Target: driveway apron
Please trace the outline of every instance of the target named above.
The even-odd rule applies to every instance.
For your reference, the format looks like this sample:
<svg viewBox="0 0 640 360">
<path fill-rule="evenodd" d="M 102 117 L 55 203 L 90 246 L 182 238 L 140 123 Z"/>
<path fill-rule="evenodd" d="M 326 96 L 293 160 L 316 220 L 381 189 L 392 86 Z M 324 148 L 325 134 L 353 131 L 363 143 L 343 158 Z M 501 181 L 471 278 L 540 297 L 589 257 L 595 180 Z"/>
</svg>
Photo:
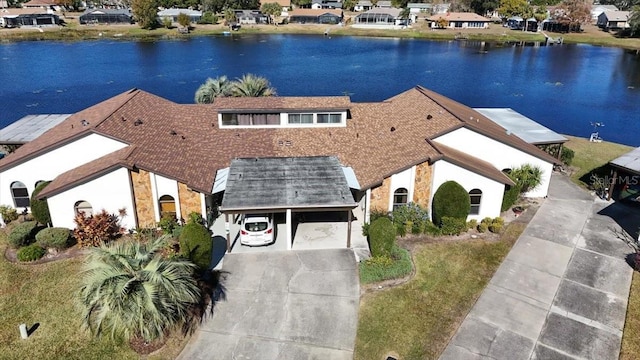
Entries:
<svg viewBox="0 0 640 360">
<path fill-rule="evenodd" d="M 359 301 L 359 286 L 356 261 L 353 252 L 347 249 L 292 251 L 234 254 L 226 254 L 223 267 L 225 299 L 216 303 L 214 314 L 203 323 L 178 359 L 258 359 L 262 360 L 291 359 L 352 359 L 356 333 Z"/>
<path fill-rule="evenodd" d="M 515 244 L 441 356 L 441 360 L 480 359 L 618 359 L 632 273 L 625 259 L 630 249 L 614 235 L 613 230 L 622 228 L 635 234 L 634 226 L 640 221 L 640 210 L 616 203 L 597 200 L 574 184 L 565 176 L 553 174 L 548 197 Z"/>
</svg>

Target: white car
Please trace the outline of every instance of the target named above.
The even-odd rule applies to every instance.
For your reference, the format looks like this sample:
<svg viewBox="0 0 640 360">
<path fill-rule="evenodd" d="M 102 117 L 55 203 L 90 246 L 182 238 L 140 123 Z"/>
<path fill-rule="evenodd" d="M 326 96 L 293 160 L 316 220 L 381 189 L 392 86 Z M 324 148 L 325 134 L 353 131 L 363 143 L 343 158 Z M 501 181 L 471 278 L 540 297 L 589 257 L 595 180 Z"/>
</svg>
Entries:
<svg viewBox="0 0 640 360">
<path fill-rule="evenodd" d="M 240 243 L 243 245 L 253 246 L 266 245 L 273 243 L 275 240 L 274 235 L 273 216 L 266 214 L 247 214 L 243 216 L 241 223 L 240 238 Z"/>
</svg>

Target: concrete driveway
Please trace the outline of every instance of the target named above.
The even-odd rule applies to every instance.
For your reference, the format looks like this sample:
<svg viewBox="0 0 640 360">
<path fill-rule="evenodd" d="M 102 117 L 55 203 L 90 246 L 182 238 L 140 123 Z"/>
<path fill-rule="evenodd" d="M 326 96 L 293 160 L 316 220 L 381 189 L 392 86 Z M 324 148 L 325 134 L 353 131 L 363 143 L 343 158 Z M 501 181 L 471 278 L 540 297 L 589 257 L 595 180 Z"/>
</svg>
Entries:
<svg viewBox="0 0 640 360">
<path fill-rule="evenodd" d="M 611 229 L 623 228 L 634 233 L 640 220 L 640 209 L 598 200 L 575 185 L 567 177 L 553 174 L 549 196 L 516 243 L 460 327 L 440 359 L 446 360 L 477 359 L 618 359 L 632 273 L 624 258 L 631 251 L 622 241 L 616 238 Z"/>
<path fill-rule="evenodd" d="M 352 359 L 358 319 L 359 293 L 359 283 L 356 263 L 353 251 L 346 249 L 332 249 L 330 250 L 286 251 L 259 253 L 229 254 L 225 256 L 223 270 L 228 272 L 224 281 L 226 299 L 217 303 L 214 314 L 202 324 L 178 359 L 258 359 L 262 360 L 291 359 Z"/>
</svg>

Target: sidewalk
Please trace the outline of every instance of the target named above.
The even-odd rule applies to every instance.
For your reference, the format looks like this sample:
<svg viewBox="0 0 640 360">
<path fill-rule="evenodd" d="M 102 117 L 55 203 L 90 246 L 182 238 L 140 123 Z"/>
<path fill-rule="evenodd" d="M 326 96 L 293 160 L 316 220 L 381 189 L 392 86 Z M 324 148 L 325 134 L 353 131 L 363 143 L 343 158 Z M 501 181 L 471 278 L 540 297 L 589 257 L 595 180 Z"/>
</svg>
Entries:
<svg viewBox="0 0 640 360">
<path fill-rule="evenodd" d="M 481 359 L 618 359 L 632 272 L 624 258 L 630 251 L 623 242 L 615 237 L 610 229 L 622 227 L 634 234 L 640 221 L 640 210 L 613 203 L 599 201 L 575 185 L 565 176 L 553 174 L 549 195 L 501 265 L 441 356 L 440 360 Z"/>
</svg>

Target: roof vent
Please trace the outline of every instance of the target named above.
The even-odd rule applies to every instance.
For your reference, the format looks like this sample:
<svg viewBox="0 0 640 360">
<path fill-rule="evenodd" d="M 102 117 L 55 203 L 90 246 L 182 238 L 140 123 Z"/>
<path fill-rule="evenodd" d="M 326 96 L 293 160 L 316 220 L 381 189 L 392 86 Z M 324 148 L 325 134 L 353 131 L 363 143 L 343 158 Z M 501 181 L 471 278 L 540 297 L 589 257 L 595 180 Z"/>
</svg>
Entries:
<svg viewBox="0 0 640 360">
<path fill-rule="evenodd" d="M 174 135 L 173 136 L 177 135 L 177 132 L 175 130 L 171 130 L 170 133 L 170 135 Z"/>
<path fill-rule="evenodd" d="M 395 127 L 391 127 L 390 131 L 393 132 L 397 129 Z"/>
<path fill-rule="evenodd" d="M 126 118 L 123 116 L 122 115 L 121 120 L 122 122 L 126 122 Z"/>
<path fill-rule="evenodd" d="M 430 114 L 427 115 L 427 120 L 430 120 L 434 117 Z"/>
<path fill-rule="evenodd" d="M 81 119 L 81 124 L 84 126 L 88 126 L 89 124 L 89 122 L 87 120 L 83 119 L 82 121 Z"/>
<path fill-rule="evenodd" d="M 181 137 L 182 140 L 185 140 L 186 138 L 183 134 Z"/>
<path fill-rule="evenodd" d="M 285 146 L 290 146 L 292 145 L 292 141 L 288 140 L 285 141 Z"/>
<path fill-rule="evenodd" d="M 143 124 L 143 121 L 141 119 L 137 119 L 134 123 L 134 126 L 138 126 Z"/>
</svg>

